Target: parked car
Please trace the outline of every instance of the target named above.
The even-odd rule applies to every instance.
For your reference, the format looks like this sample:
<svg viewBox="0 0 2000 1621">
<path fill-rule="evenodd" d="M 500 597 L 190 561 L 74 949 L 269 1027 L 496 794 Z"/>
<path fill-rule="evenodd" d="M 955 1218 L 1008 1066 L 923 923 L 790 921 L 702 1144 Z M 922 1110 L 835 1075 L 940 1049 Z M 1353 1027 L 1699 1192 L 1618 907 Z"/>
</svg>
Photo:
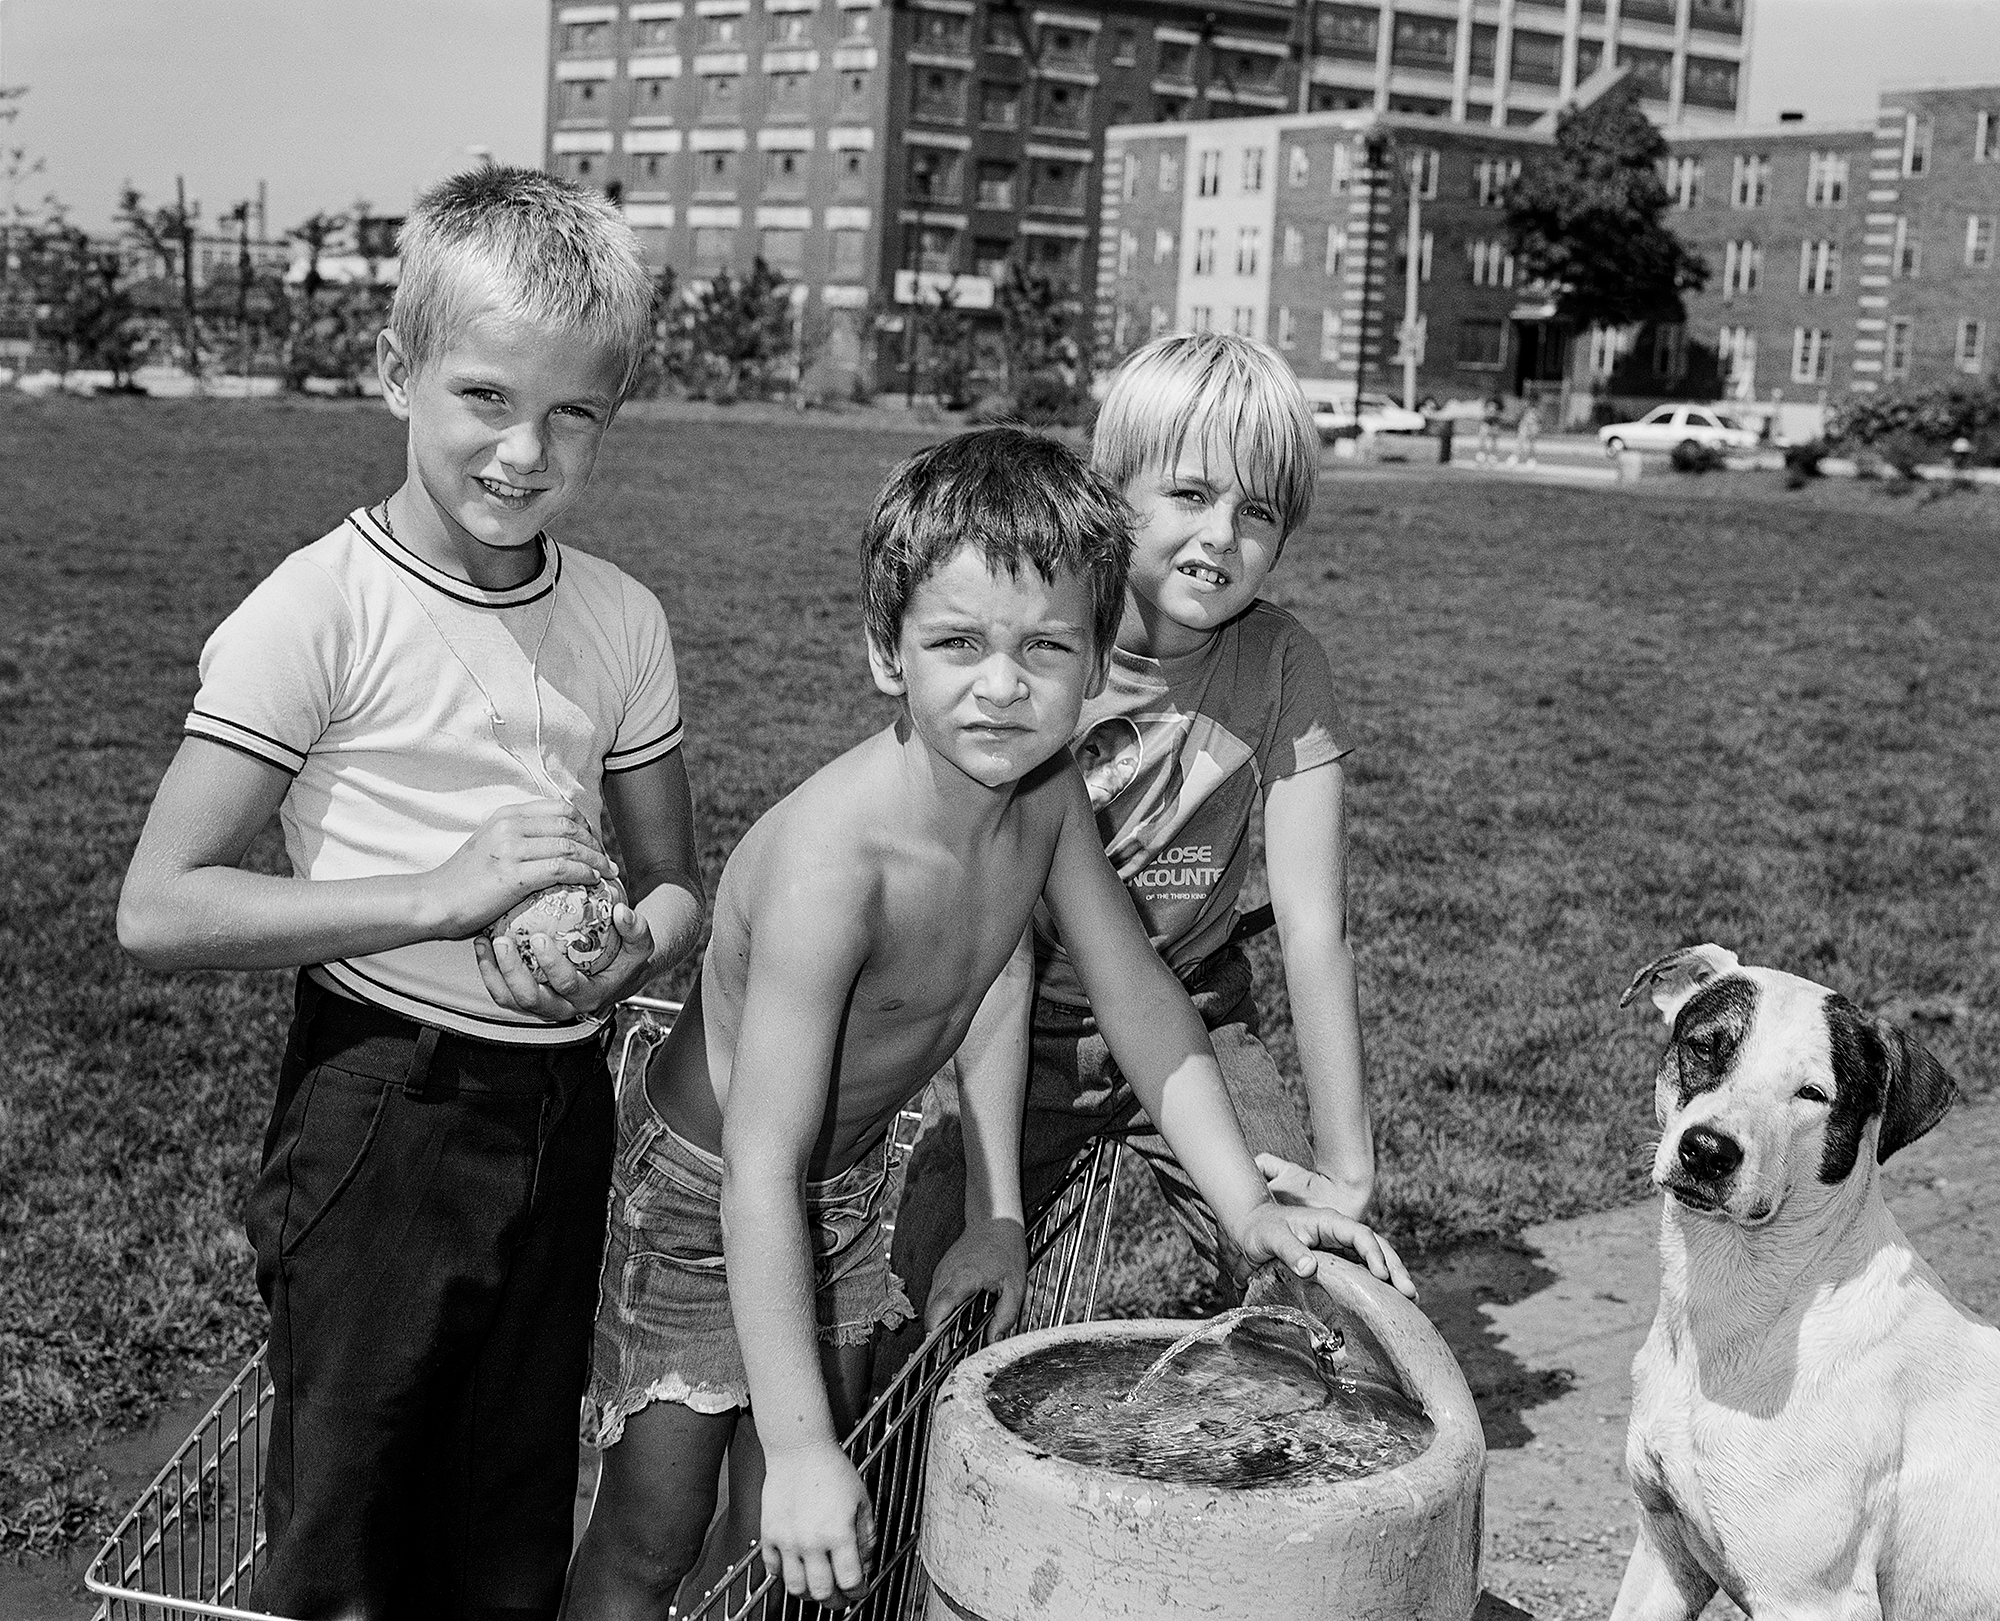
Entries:
<svg viewBox="0 0 2000 1621">
<path fill-rule="evenodd" d="M 1361 395 L 1358 417 L 1352 403 L 1346 400 L 1316 400 L 1312 402 L 1313 420 L 1324 441 L 1355 432 L 1420 434 L 1426 431 L 1427 421 L 1423 413 L 1405 408 L 1386 395 L 1372 392 Z"/>
<path fill-rule="evenodd" d="M 1636 421 L 1610 424 L 1598 429 L 1598 436 L 1607 454 L 1614 457 L 1628 449 L 1636 451 L 1671 451 L 1684 444 L 1721 451 L 1754 449 L 1760 442 L 1758 433 L 1726 414 L 1705 406 L 1666 404 L 1657 407 Z"/>
</svg>

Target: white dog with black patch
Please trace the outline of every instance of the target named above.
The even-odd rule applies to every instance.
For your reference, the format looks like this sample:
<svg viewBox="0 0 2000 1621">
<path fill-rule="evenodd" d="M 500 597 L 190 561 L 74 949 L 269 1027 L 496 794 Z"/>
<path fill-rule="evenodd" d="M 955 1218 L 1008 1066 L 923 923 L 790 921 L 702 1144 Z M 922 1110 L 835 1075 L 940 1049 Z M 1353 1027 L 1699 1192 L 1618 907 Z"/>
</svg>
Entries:
<svg viewBox="0 0 2000 1621">
<path fill-rule="evenodd" d="M 1720 1587 L 1755 1620 L 1989 1621 L 2000 1616 L 2000 1332 L 1959 1306 L 1905 1238 L 1879 1193 L 1877 1164 L 1936 1125 L 1958 1096 L 1954 1082 L 1922 1046 L 1824 987 L 1780 971 L 1743 967 L 1733 953 L 1713 944 L 1677 951 L 1641 970 L 1623 1000 L 1648 990 L 1673 1030 L 1655 1085 L 1661 1136 L 1652 1178 L 1664 1192 L 1662 1297 L 1650 1336 L 1634 1362 L 1635 1395 L 1625 1458 L 1641 1511 L 1640 1532 L 1613 1611 L 1614 1621 L 1693 1621 Z"/>
</svg>

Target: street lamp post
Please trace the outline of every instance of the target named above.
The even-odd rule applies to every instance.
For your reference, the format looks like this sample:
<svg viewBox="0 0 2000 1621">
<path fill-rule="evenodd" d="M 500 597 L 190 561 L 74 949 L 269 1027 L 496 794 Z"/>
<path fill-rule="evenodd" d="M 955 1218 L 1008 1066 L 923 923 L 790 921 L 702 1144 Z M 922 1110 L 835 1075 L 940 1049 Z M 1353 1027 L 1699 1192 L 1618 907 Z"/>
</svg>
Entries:
<svg viewBox="0 0 2000 1621">
<path fill-rule="evenodd" d="M 1403 378 L 1403 404 L 1406 410 L 1415 410 L 1418 358 L 1421 201 L 1421 177 L 1422 153 L 1411 155 L 1408 168 L 1409 185 L 1404 313 L 1402 332 Z"/>
</svg>

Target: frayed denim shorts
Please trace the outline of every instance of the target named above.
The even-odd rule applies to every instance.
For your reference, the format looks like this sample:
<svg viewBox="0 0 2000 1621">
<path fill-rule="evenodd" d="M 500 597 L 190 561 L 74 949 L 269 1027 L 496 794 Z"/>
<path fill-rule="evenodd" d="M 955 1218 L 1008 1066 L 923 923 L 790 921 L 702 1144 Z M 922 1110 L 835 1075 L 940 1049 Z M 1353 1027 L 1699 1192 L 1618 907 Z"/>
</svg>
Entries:
<svg viewBox="0 0 2000 1621">
<path fill-rule="evenodd" d="M 725 1268 L 720 1200 L 724 1161 L 675 1133 L 653 1108 L 642 1071 L 629 1076 L 618 1101 L 619 1148 L 613 1171 L 609 1226 L 600 1282 L 590 1384 L 581 1418 L 584 1443 L 604 1449 L 617 1442 L 630 1415 L 657 1400 L 677 1402 L 699 1412 L 718 1413 L 749 1405 L 747 1375 L 733 1324 Z M 815 1310 L 818 1338 L 826 1344 L 849 1345 L 868 1341 L 878 1325 L 892 1328 L 916 1315 L 891 1268 L 883 1223 L 895 1179 L 888 1136 L 868 1155 L 836 1177 L 805 1185 L 806 1211 L 815 1249 Z"/>
</svg>

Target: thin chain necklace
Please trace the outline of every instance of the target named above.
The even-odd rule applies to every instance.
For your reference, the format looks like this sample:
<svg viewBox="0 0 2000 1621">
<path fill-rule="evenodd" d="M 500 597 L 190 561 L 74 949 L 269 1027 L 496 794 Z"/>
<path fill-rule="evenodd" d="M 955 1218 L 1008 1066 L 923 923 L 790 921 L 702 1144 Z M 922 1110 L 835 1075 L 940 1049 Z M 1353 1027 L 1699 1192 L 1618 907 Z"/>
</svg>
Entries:
<svg viewBox="0 0 2000 1621">
<path fill-rule="evenodd" d="M 480 693 L 486 705 L 490 729 L 494 742 L 529 776 L 539 781 L 551 796 L 575 807 L 574 797 L 556 784 L 546 767 L 543 743 L 544 709 L 539 680 L 539 659 L 554 618 L 559 579 L 549 587 L 548 607 L 533 648 L 530 673 L 535 702 L 534 759 L 523 758 L 502 733 L 506 720 L 485 683 L 445 630 L 422 596 L 399 570 L 396 577 L 432 627 L 434 632 Z M 389 516 L 388 501 L 369 511 L 392 541 L 402 547 Z M 537 539 L 546 547 L 546 535 L 538 535 Z"/>
</svg>

